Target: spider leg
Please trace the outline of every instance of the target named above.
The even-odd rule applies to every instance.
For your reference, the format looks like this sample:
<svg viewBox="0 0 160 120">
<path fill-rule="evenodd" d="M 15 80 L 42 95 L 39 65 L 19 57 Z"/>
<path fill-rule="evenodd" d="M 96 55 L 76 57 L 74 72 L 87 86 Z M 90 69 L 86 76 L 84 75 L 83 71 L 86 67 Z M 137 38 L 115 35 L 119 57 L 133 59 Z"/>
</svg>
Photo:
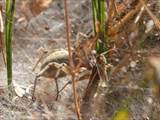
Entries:
<svg viewBox="0 0 160 120">
<path fill-rule="evenodd" d="M 36 76 L 34 81 L 34 85 L 32 95 L 32 101 L 35 101 L 35 94 L 37 82 L 38 78 L 43 75 L 43 74 L 50 66 L 51 65 L 47 65 L 46 67 L 39 72 Z"/>
<path fill-rule="evenodd" d="M 78 82 L 83 80 L 87 80 L 88 79 L 90 75 L 90 71 L 86 70 L 81 73 L 79 74 L 81 74 L 77 79 L 75 82 Z M 72 84 L 72 81 L 68 81 L 59 91 L 59 95 L 69 84 Z"/>
<path fill-rule="evenodd" d="M 42 52 L 39 58 L 36 62 L 32 70 L 33 71 L 35 71 L 36 68 L 40 62 L 43 58 L 48 52 L 47 50 L 44 50 L 42 51 L 43 53 Z"/>
<path fill-rule="evenodd" d="M 51 68 L 49 67 L 55 64 L 53 61 L 52 63 L 50 63 L 41 70 L 36 76 L 34 81 L 34 85 L 32 95 L 32 101 L 35 101 L 35 94 L 37 83 L 38 78 L 41 76 L 43 76 L 43 75 L 46 71 L 48 68 Z"/>
<path fill-rule="evenodd" d="M 38 76 L 36 76 L 34 81 L 34 85 L 32 95 L 32 101 L 35 101 L 36 100 L 35 95 L 36 87 L 38 78 L 40 77 Z"/>
<path fill-rule="evenodd" d="M 83 41 L 79 39 L 82 37 L 86 39 L 88 39 L 88 35 L 85 34 L 81 32 L 78 32 L 76 36 L 76 44 L 78 45 Z"/>
<path fill-rule="evenodd" d="M 60 74 L 62 67 L 63 69 L 63 63 L 57 70 L 55 76 L 54 80 L 55 78 L 56 87 L 57 94 L 56 95 L 56 102 L 58 100 L 59 94 L 59 90 L 58 81 L 58 77 Z"/>
<path fill-rule="evenodd" d="M 56 84 L 56 92 L 57 90 L 56 99 L 57 102 L 59 95 L 60 92 L 59 91 L 58 81 L 58 77 L 61 77 L 60 73 L 61 75 L 60 71 L 61 73 L 61 71 L 65 73 L 67 75 L 69 73 L 69 69 L 67 65 L 68 64 L 63 63 L 59 64 L 60 63 L 54 63 L 56 62 L 53 63 L 54 65 L 57 69 L 57 71 L 56 71 L 54 79 Z M 50 64 L 52 64 L 51 62 Z"/>
</svg>

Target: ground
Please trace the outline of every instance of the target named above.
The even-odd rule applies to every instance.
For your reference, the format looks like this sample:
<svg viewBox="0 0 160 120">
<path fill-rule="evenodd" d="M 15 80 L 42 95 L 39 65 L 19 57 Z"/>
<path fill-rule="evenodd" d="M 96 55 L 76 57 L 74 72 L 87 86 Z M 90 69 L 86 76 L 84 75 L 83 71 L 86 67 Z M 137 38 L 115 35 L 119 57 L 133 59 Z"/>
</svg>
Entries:
<svg viewBox="0 0 160 120">
<path fill-rule="evenodd" d="M 75 120 L 77 119 L 74 108 L 72 86 L 70 85 L 63 90 L 59 97 L 58 101 L 55 100 L 56 96 L 55 83 L 53 79 L 42 76 L 38 82 L 38 86 L 36 90 L 36 102 L 31 101 L 31 92 L 27 92 L 20 96 L 21 92 L 27 91 L 30 87 L 32 88 L 36 76 L 40 69 L 41 62 L 37 67 L 35 71 L 32 69 L 41 55 L 43 50 L 52 51 L 53 49 L 66 48 L 66 37 L 64 17 L 63 0 L 52 1 L 49 5 L 40 11 L 32 12 L 35 10 L 29 8 L 29 3 L 22 1 L 17 1 L 16 6 L 13 45 L 13 81 L 19 94 L 14 95 L 12 101 L 8 96 L 6 87 L 6 72 L 2 57 L 0 59 L 0 86 L 2 86 L 0 89 L 0 119 L 5 120 L 21 120 L 25 119 L 30 120 L 34 119 L 45 120 Z M 145 28 L 129 29 L 136 27 L 132 25 L 133 21 L 131 19 L 123 29 L 126 32 L 122 32 L 116 36 L 110 36 L 112 48 L 112 41 L 117 46 L 116 52 L 112 53 L 108 59 L 110 65 L 111 65 L 108 76 L 110 77 L 106 87 L 99 87 L 96 96 L 91 100 L 89 105 L 85 103 L 86 107 L 82 107 L 84 119 L 89 120 L 110 120 L 114 118 L 115 113 L 121 109 L 126 108 L 128 109 L 132 120 L 159 120 L 160 105 L 158 96 L 155 95 L 152 89 L 154 85 L 150 85 L 150 81 L 146 82 L 145 78 L 148 71 L 153 68 L 148 63 L 148 58 L 155 56 L 159 60 L 160 50 L 160 33 L 158 28 L 154 28 L 149 34 L 144 34 Z M 92 23 L 91 2 L 87 0 L 68 0 L 69 9 L 69 13 L 72 31 L 71 39 L 73 44 L 77 41 L 76 37 L 79 32 L 88 35 L 93 30 Z M 77 82 L 79 96 L 82 98 L 86 88 L 88 81 Z M 70 76 L 58 79 L 60 89 L 66 82 L 70 80 Z M 155 10 L 151 7 L 152 12 L 158 16 L 159 16 L 160 7 L 155 6 Z M 139 33 L 136 37 L 137 41 L 144 41 L 138 43 L 132 39 L 132 33 L 136 33 L 138 31 Z M 146 14 L 143 17 L 147 23 L 151 18 L 145 16 Z M 132 55 L 131 52 L 131 48 L 134 48 Z M 153 0 L 152 5 L 157 1 Z M 138 47 L 133 47 L 135 43 Z"/>
</svg>

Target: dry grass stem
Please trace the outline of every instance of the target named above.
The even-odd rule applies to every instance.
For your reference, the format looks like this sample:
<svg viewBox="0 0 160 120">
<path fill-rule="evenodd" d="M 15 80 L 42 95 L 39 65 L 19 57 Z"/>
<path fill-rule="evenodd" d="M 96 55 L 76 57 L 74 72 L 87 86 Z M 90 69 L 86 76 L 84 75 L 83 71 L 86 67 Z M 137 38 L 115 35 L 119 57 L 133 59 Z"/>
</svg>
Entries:
<svg viewBox="0 0 160 120">
<path fill-rule="evenodd" d="M 70 70 L 72 78 L 72 83 L 74 98 L 74 102 L 75 106 L 78 119 L 81 120 L 80 107 L 79 109 L 78 98 L 76 88 L 75 77 L 75 73 L 73 71 L 74 68 L 72 58 L 71 48 L 70 33 L 69 18 L 68 13 L 68 9 L 67 0 L 64 0 L 64 5 L 65 13 L 65 17 L 66 29 L 67 39 L 67 43 L 69 55 L 69 64 L 71 68 L 71 72 Z"/>
</svg>

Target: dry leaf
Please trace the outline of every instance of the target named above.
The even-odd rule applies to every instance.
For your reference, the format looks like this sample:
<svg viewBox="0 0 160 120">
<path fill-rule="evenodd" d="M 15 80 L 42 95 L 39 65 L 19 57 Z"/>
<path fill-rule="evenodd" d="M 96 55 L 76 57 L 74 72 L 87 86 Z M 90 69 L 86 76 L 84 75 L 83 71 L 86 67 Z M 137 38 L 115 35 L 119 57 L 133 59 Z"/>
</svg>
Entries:
<svg viewBox="0 0 160 120">
<path fill-rule="evenodd" d="M 33 15 L 35 16 L 39 14 L 44 10 L 48 8 L 50 3 L 53 1 L 51 0 L 32 0 L 30 4 L 30 7 Z"/>
<path fill-rule="evenodd" d="M 39 15 L 40 13 L 48 8 L 50 3 L 53 1 L 51 0 L 25 0 L 27 1 L 22 1 L 19 3 L 20 5 L 19 4 L 20 8 L 18 10 L 18 14 L 22 14 L 21 17 L 25 17 L 25 19 L 29 20 L 33 17 Z"/>
</svg>

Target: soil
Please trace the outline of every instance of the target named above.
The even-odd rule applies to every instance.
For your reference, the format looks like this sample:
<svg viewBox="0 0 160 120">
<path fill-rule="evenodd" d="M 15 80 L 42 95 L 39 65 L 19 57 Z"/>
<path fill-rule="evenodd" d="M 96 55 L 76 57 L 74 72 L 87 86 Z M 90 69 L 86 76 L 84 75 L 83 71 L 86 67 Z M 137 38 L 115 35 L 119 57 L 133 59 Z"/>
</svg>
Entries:
<svg viewBox="0 0 160 120">
<path fill-rule="evenodd" d="M 40 12 L 33 14 L 29 7 L 28 3 L 23 1 L 17 1 L 16 6 L 13 45 L 13 84 L 17 92 L 12 99 L 9 98 L 6 86 L 6 69 L 1 56 L 0 59 L 0 108 L 1 106 L 0 115 L 0 119 L 3 120 L 57 120 L 77 120 L 73 99 L 72 85 L 70 84 L 61 92 L 57 102 L 56 99 L 56 85 L 54 79 L 45 76 L 41 76 L 38 81 L 35 94 L 36 100 L 33 102 L 31 98 L 32 96 L 31 92 L 37 73 L 39 73 L 42 62 L 40 61 L 34 72 L 33 69 L 36 63 L 42 54 L 43 50 L 52 51 L 55 49 L 66 48 L 66 37 L 64 17 L 64 9 L 63 0 L 52 1 L 47 7 Z M 96 94 L 89 102 L 85 104 L 86 106 L 82 108 L 83 118 L 86 120 L 109 120 L 113 119 L 116 112 L 123 108 L 129 109 L 130 117 L 131 120 L 159 120 L 160 118 L 159 114 L 160 108 L 159 96 L 153 92 L 153 82 L 147 81 L 145 80 L 147 72 L 146 71 L 155 67 L 148 65 L 148 59 L 154 55 L 158 60 L 160 55 L 160 33 L 158 28 L 153 28 L 152 32 L 144 37 L 140 37 L 144 34 L 140 31 L 137 39 L 143 38 L 143 41 L 137 49 L 136 47 L 131 55 L 129 47 L 138 42 L 133 41 L 130 43 L 127 39 L 125 44 L 121 45 L 111 57 L 108 61 L 111 66 L 108 73 L 109 81 L 107 81 L 107 86 L 99 86 L 95 94 Z M 85 0 L 69 0 L 68 4 L 72 33 L 71 39 L 73 43 L 77 43 L 77 34 L 82 33 L 86 35 L 92 34 L 93 29 L 92 22 L 91 1 Z M 84 80 L 76 83 L 79 98 L 79 102 L 83 104 L 82 98 L 85 92 L 87 86 L 88 80 Z M 58 82 L 59 88 L 62 88 L 67 82 L 71 80 L 70 76 L 66 76 L 62 78 L 58 78 Z M 156 11 L 154 13 L 157 15 L 160 9 L 156 7 Z M 117 37 L 111 37 L 111 41 L 117 40 Z M 132 31 L 131 29 L 127 34 L 131 35 Z M 118 38 L 120 42 L 124 38 Z M 25 8 L 21 8 L 23 3 Z M 146 21 L 150 20 L 147 16 Z M 123 34 L 118 36 L 123 37 Z M 128 58 L 125 62 L 125 57 Z M 157 74 L 160 74 L 159 70 Z M 160 68 L 160 61 L 159 66 Z"/>
</svg>

